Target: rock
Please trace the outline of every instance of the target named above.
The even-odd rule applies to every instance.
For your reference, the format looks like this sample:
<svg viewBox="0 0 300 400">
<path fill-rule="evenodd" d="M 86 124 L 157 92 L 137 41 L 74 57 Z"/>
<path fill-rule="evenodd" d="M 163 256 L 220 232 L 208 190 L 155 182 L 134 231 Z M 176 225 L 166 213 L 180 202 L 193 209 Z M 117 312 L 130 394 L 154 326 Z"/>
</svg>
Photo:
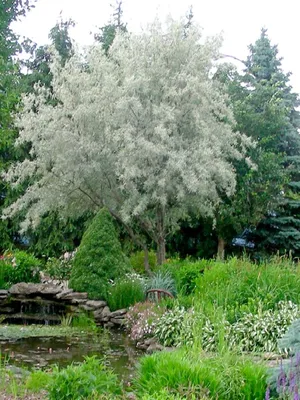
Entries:
<svg viewBox="0 0 300 400">
<path fill-rule="evenodd" d="M 123 319 L 118 318 L 120 319 L 114 318 L 110 318 L 110 322 L 114 323 L 113 324 L 119 325 L 123 325 L 127 322 L 126 321 L 123 317 Z"/>
<path fill-rule="evenodd" d="M 263 359 L 268 360 L 280 360 L 282 359 L 282 355 L 275 353 L 269 352 L 267 352 L 263 354 Z"/>
<path fill-rule="evenodd" d="M 47 284 L 43 284 L 25 283 L 21 282 L 14 285 L 8 290 L 11 295 L 20 296 L 45 295 L 47 296 L 52 295 L 56 295 L 61 292 L 60 288 L 54 285 Z"/>
<path fill-rule="evenodd" d="M 146 343 L 143 342 L 138 342 L 137 341 L 136 346 L 138 349 L 147 350 L 148 346 L 144 344 Z"/>
<path fill-rule="evenodd" d="M 71 300 L 71 303 L 74 304 L 78 305 L 82 305 L 86 303 L 86 300 L 82 299 L 77 299 L 75 298 Z M 68 301 L 70 301 L 69 299 Z"/>
<path fill-rule="evenodd" d="M 59 293 L 55 296 L 57 299 L 61 299 L 65 296 L 71 293 L 73 293 L 73 289 L 68 289 L 64 290 Z"/>
<path fill-rule="evenodd" d="M 40 294 L 43 296 L 47 295 L 45 296 L 51 295 L 55 296 L 60 293 L 61 293 L 62 289 L 59 287 L 55 285 L 49 284 L 44 284 L 42 288 Z"/>
<path fill-rule="evenodd" d="M 157 343 L 157 339 L 154 337 L 149 338 L 144 340 L 145 345 L 149 346 L 153 344 Z"/>
<path fill-rule="evenodd" d="M 164 346 L 163 346 L 158 343 L 154 343 L 147 347 L 146 352 L 151 354 L 151 353 L 164 350 Z"/>
<path fill-rule="evenodd" d="M 94 308 L 87 305 L 86 304 L 86 303 L 82 304 L 79 304 L 79 307 L 84 310 L 87 311 L 93 311 L 94 309 Z M 78 301 L 77 299 L 76 301 Z"/>
<path fill-rule="evenodd" d="M 104 327 L 107 328 L 113 328 L 114 327 L 114 323 L 110 322 L 108 322 L 104 324 Z"/>
<path fill-rule="evenodd" d="M 63 300 L 87 300 L 88 296 L 86 292 L 70 292 L 60 298 Z"/>
<path fill-rule="evenodd" d="M 103 308 L 101 309 L 99 309 L 93 312 L 94 318 L 97 319 L 101 319 L 102 317 Z"/>
<path fill-rule="evenodd" d="M 0 307 L 0 313 L 11 314 L 9 313 L 14 313 L 15 311 L 15 309 L 11 307 Z"/>
<path fill-rule="evenodd" d="M 110 317 L 111 315 L 111 314 L 110 310 L 108 306 L 105 306 L 102 311 L 101 316 L 104 317 Z"/>
<path fill-rule="evenodd" d="M 93 307 L 94 310 L 101 308 L 101 309 L 105 307 L 106 305 L 107 307 L 107 303 L 104 301 L 88 300 L 86 303 L 87 306 L 92 307 Z"/>
<path fill-rule="evenodd" d="M 8 296 L 9 293 L 8 290 L 0 290 L 0 296 Z"/>
<path fill-rule="evenodd" d="M 127 313 L 127 309 L 121 309 L 110 313 L 110 316 L 113 318 L 115 318 L 123 316 Z"/>
</svg>

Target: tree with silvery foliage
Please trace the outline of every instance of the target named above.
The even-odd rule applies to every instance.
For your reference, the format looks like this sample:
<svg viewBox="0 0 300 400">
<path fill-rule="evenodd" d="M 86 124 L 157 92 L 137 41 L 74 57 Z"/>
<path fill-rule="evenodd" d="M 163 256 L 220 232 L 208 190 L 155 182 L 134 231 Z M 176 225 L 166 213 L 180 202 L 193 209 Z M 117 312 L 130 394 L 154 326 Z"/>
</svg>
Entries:
<svg viewBox="0 0 300 400">
<path fill-rule="evenodd" d="M 165 241 L 179 226 L 179 222 L 191 215 L 212 215 L 221 195 L 231 196 L 235 189 L 235 171 L 231 161 L 242 158 L 246 147 L 250 145 L 250 139 L 233 130 L 234 120 L 225 95 L 219 88 L 218 83 L 211 78 L 211 71 L 219 55 L 221 37 L 214 37 L 204 40 L 199 26 L 192 26 L 186 31 L 184 22 L 177 22 L 170 19 L 164 24 L 157 20 L 140 34 L 129 34 L 119 31 L 107 55 L 100 44 L 92 46 L 85 55 L 76 53 L 63 67 L 58 57 L 51 66 L 53 77 L 52 92 L 42 86 L 32 93 L 24 97 L 24 107 L 19 117 L 18 125 L 21 130 L 18 143 L 31 142 L 30 158 L 15 164 L 5 176 L 13 185 L 29 179 L 32 183 L 23 195 L 5 211 L 5 216 L 11 216 L 19 210 L 26 210 L 26 218 L 22 225 L 24 229 L 38 224 L 41 215 L 48 211 L 57 210 L 63 215 L 77 216 L 89 211 L 97 212 L 104 205 L 115 218 L 122 222 L 134 239 L 142 246 L 146 246 L 141 231 L 156 244 L 158 263 L 163 263 L 165 259 Z M 59 102 L 55 107 L 48 100 L 51 95 Z"/>
</svg>

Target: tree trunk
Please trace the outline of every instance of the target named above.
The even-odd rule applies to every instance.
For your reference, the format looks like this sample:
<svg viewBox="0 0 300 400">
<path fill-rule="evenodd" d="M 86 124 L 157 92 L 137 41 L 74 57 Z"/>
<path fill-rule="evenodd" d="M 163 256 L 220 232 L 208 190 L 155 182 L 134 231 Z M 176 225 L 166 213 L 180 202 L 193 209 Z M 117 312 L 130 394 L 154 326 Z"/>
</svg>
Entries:
<svg viewBox="0 0 300 400">
<path fill-rule="evenodd" d="M 225 249 L 226 243 L 224 239 L 220 237 L 218 237 L 218 246 L 217 255 L 217 259 L 222 260 L 224 260 L 225 253 Z"/>
<path fill-rule="evenodd" d="M 160 237 L 158 242 L 157 245 L 157 261 L 158 265 L 165 263 L 166 257 L 166 252 L 165 239 L 162 237 Z"/>
<path fill-rule="evenodd" d="M 165 212 L 163 207 L 159 206 L 157 210 L 157 261 L 158 265 L 160 265 L 164 263 L 166 259 L 166 255 L 165 236 Z"/>
<path fill-rule="evenodd" d="M 145 271 L 148 276 L 151 276 L 151 271 L 149 263 L 149 254 L 147 246 L 145 246 L 147 245 L 143 246 L 144 254 L 144 265 Z"/>
</svg>

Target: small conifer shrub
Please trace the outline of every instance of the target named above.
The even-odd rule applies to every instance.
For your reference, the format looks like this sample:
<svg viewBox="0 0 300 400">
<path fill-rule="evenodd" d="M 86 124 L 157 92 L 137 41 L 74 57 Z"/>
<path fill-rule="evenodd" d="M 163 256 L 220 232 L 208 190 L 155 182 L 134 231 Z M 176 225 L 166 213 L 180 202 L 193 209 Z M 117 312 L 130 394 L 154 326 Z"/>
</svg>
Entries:
<svg viewBox="0 0 300 400">
<path fill-rule="evenodd" d="M 120 277 L 130 270 L 129 263 L 122 251 L 113 222 L 112 218 L 107 209 L 104 208 L 99 211 L 84 234 L 80 245 L 74 259 L 73 266 L 70 279 L 69 286 L 75 290 L 83 292 L 88 292 L 90 298 L 99 299 L 107 299 L 108 292 L 108 288 L 110 281 Z"/>
</svg>

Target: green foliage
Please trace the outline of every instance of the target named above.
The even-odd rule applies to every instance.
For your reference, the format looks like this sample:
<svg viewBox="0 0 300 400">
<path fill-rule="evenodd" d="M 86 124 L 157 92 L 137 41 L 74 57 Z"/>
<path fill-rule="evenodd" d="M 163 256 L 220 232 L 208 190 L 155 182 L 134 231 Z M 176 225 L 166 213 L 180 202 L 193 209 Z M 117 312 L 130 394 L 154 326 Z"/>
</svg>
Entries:
<svg viewBox="0 0 300 400">
<path fill-rule="evenodd" d="M 0 100 L 0 173 L 4 173 L 12 162 L 21 159 L 19 152 L 14 147 L 14 141 L 17 135 L 17 131 L 14 125 L 14 114 L 18 111 L 20 98 L 20 81 L 19 77 L 20 73 L 19 63 L 16 60 L 21 48 L 18 37 L 12 30 L 11 24 L 27 13 L 33 5 L 34 1 L 28 0 L 24 1 L 18 0 L 8 0 L 0 2 Z M 0 249 L 3 250 L 10 247 L 16 237 L 19 237 L 15 220 L 6 221 L 0 220 Z M 11 190 L 11 186 L 6 183 L 1 178 L 0 187 L 0 212 L 8 204 L 7 197 Z"/>
<path fill-rule="evenodd" d="M 107 299 L 108 293 L 109 281 L 118 278 L 128 272 L 129 268 L 129 264 L 122 251 L 121 246 L 116 233 L 112 218 L 106 209 L 101 209 L 93 220 L 84 234 L 80 245 L 74 259 L 73 266 L 69 283 L 70 287 L 77 291 L 88 292 L 90 298 Z"/>
<path fill-rule="evenodd" d="M 123 9 L 123 5 L 122 7 L 123 0 L 116 0 L 116 4 L 112 14 L 113 19 L 110 23 L 100 28 L 100 33 L 95 34 L 94 37 L 97 41 L 101 43 L 104 50 L 107 55 L 110 48 L 115 38 L 118 31 L 125 33 L 127 30 L 126 24 L 122 23 Z"/>
<path fill-rule="evenodd" d="M 134 253 L 130 255 L 130 262 L 135 272 L 140 273 L 138 274 L 143 274 L 145 273 L 144 260 L 144 251 L 140 251 Z M 149 260 L 149 266 L 152 271 L 153 271 L 157 263 L 156 254 L 153 250 L 150 250 L 148 254 Z"/>
<path fill-rule="evenodd" d="M 299 264 L 292 264 L 287 260 L 282 260 L 279 262 L 272 260 L 267 264 L 256 265 L 245 259 L 241 259 L 233 258 L 226 262 L 217 262 L 211 263 L 210 268 L 206 269 L 203 275 L 197 279 L 196 283 L 195 298 L 205 311 L 209 312 L 212 306 L 217 308 L 221 307 L 225 311 L 227 320 L 232 323 L 239 319 L 244 312 L 252 312 L 257 313 L 259 301 L 261 302 L 263 310 L 274 309 L 280 301 L 290 300 L 295 304 L 300 304 L 300 293 L 298 289 L 300 284 L 300 268 Z"/>
<path fill-rule="evenodd" d="M 175 296 L 177 292 L 176 290 L 176 286 L 175 281 L 172 276 L 170 272 L 161 270 L 155 273 L 148 279 L 147 286 L 147 290 L 154 289 L 161 289 L 169 292 Z"/>
<path fill-rule="evenodd" d="M 76 400 L 87 399 L 90 395 L 113 394 L 121 394 L 121 388 L 116 375 L 110 370 L 99 360 L 95 357 L 86 357 L 84 362 L 78 365 L 72 364 L 64 369 L 60 369 L 56 368 L 53 373 L 53 377 L 51 385 L 49 389 L 49 400 Z"/>
<path fill-rule="evenodd" d="M 85 312 L 81 312 L 81 313 L 73 317 L 72 320 L 71 324 L 73 328 L 78 328 L 90 331 L 97 331 L 97 326 L 95 322 L 95 319 L 87 313 Z"/>
<path fill-rule="evenodd" d="M 21 282 L 31 282 L 36 283 L 40 281 L 39 273 L 41 264 L 39 260 L 31 254 L 24 251 L 17 250 L 12 253 L 8 252 L 5 255 L 3 260 L 0 260 L 0 284 L 2 280 L 2 286 L 7 287 L 7 285 L 10 285 Z"/>
<path fill-rule="evenodd" d="M 37 371 L 32 371 L 28 377 L 25 382 L 25 388 L 31 392 L 38 392 L 42 390 L 47 390 L 48 387 L 50 387 L 52 376 L 48 373 L 44 371 L 40 370 L 35 370 Z"/>
<path fill-rule="evenodd" d="M 246 314 L 237 322 L 231 326 L 230 334 L 228 338 L 231 345 L 238 348 L 243 351 L 260 352 L 274 352 L 278 351 L 278 341 L 286 332 L 293 321 L 300 317 L 300 311 L 298 306 L 290 302 L 280 302 L 275 310 L 269 310 L 261 312 L 255 315 L 253 314 Z"/>
<path fill-rule="evenodd" d="M 162 316 L 157 323 L 154 334 L 159 340 L 162 345 L 167 346 L 176 346 L 178 342 L 178 338 L 181 332 L 183 327 L 183 323 L 185 319 L 186 312 L 184 308 L 178 306 L 173 309 L 169 311 L 162 315 Z"/>
<path fill-rule="evenodd" d="M 11 287 L 10 277 L 12 273 L 12 269 L 13 269 L 12 265 L 5 260 L 4 259 L 0 259 L 0 289 L 9 289 L 10 285 Z"/>
<path fill-rule="evenodd" d="M 193 293 L 196 287 L 196 280 L 203 273 L 205 268 L 209 265 L 209 261 L 205 260 L 195 262 L 189 261 L 191 260 L 187 260 L 181 264 L 176 268 L 174 268 L 174 272 L 171 268 L 171 272 L 176 282 L 177 291 L 185 295 L 189 295 Z"/>
<path fill-rule="evenodd" d="M 71 251 L 80 243 L 83 233 L 91 219 L 91 214 L 87 213 L 84 216 L 73 219 L 60 217 L 57 212 L 50 212 L 44 215 L 43 215 L 38 226 L 34 229 L 28 229 L 26 233 L 29 243 L 29 250 L 33 252 L 39 257 L 51 257 L 49 258 L 57 257 L 67 251 Z"/>
<path fill-rule="evenodd" d="M 136 303 L 141 302 L 145 300 L 145 283 L 138 279 L 134 277 L 126 276 L 125 278 L 119 279 L 109 288 L 108 297 L 108 305 L 112 311 L 116 310 L 130 307 Z"/>
<path fill-rule="evenodd" d="M 72 264 L 72 260 L 61 257 L 58 259 L 53 257 L 49 257 L 45 265 L 44 270 L 52 279 L 63 280 L 69 280 L 71 274 Z"/>
<path fill-rule="evenodd" d="M 193 389 L 196 398 L 202 398 L 197 396 L 201 390 L 206 392 L 211 398 L 223 400 L 242 399 L 252 399 L 263 400 L 266 387 L 265 381 L 266 377 L 266 372 L 264 367 L 258 363 L 254 363 L 246 358 L 240 357 L 233 354 L 225 354 L 213 357 L 209 357 L 196 351 L 189 351 L 177 350 L 169 353 L 158 353 L 141 359 L 136 382 L 136 386 L 140 394 L 154 395 L 164 390 L 168 390 L 170 393 L 177 392 L 182 388 L 186 388 L 190 391 Z"/>
</svg>

